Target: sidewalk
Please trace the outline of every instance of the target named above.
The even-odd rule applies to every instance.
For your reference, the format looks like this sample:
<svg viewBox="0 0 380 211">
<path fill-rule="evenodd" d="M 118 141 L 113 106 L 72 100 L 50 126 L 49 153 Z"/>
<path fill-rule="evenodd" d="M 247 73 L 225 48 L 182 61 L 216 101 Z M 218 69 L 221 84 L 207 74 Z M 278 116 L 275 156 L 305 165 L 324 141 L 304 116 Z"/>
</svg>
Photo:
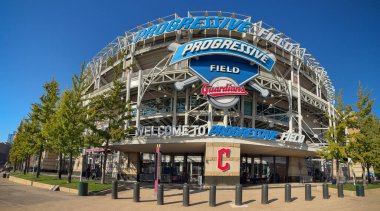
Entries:
<svg viewBox="0 0 380 211">
<path fill-rule="evenodd" d="M 366 197 L 362 198 L 351 196 L 345 196 L 345 198 L 339 198 L 330 191 L 331 198 L 327 200 L 322 199 L 322 192 L 313 187 L 312 189 L 313 201 L 304 201 L 304 188 L 292 188 L 292 195 L 293 201 L 290 203 L 284 203 L 284 188 L 274 187 L 269 189 L 269 196 L 270 204 L 266 205 L 261 205 L 261 190 L 256 188 L 243 190 L 243 198 L 244 206 L 236 208 L 234 204 L 235 193 L 234 190 L 217 190 L 217 206 L 213 208 L 208 205 L 209 191 L 205 190 L 192 189 L 190 197 L 190 207 L 182 207 L 182 189 L 165 189 L 165 205 L 158 206 L 154 197 L 152 188 L 141 188 L 141 203 L 134 203 L 132 197 L 134 192 L 130 189 L 119 192 L 119 199 L 113 201 L 110 194 L 102 196 L 79 197 L 74 194 L 59 192 L 53 192 L 28 186 L 19 185 L 0 178 L 0 210 L 95 210 L 105 210 L 109 211 L 114 210 L 162 210 L 166 211 L 191 210 L 201 211 L 206 210 L 230 210 L 234 209 L 243 210 L 301 210 L 305 211 L 340 210 L 379 210 L 380 204 L 380 190 L 376 189 L 366 191 Z"/>
</svg>

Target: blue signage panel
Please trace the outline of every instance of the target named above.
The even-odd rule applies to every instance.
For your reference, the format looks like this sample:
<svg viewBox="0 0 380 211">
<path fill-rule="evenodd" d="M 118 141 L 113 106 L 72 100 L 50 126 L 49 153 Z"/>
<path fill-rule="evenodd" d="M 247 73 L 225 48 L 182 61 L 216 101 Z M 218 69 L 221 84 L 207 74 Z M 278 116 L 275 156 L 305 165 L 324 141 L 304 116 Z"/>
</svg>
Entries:
<svg viewBox="0 0 380 211">
<path fill-rule="evenodd" d="M 258 65 L 250 62 L 250 61 L 237 57 L 225 55 L 208 55 L 190 59 L 190 68 L 200 77 L 206 82 L 209 83 L 214 79 L 218 77 L 228 77 L 236 81 L 239 86 L 243 85 L 258 75 Z"/>
<path fill-rule="evenodd" d="M 271 71 L 276 61 L 271 56 L 255 46 L 239 40 L 228 38 L 206 38 L 192 41 L 184 44 L 177 48 L 176 52 L 174 54 L 170 63 L 171 64 L 187 59 L 204 55 L 217 54 L 229 55 L 239 57 L 255 63 L 259 65 L 269 71 Z"/>
<path fill-rule="evenodd" d="M 232 31 L 236 31 L 244 33 L 247 33 L 249 29 L 252 29 L 252 23 L 247 21 L 237 19 L 228 17 L 220 17 L 212 16 L 206 17 L 201 16 L 197 17 L 191 17 L 179 18 L 169 21 L 165 21 L 155 25 L 142 29 L 137 32 L 135 37 L 133 40 L 134 44 L 140 40 L 142 40 L 179 30 L 200 29 L 224 29 Z"/>
<path fill-rule="evenodd" d="M 208 136 L 221 137 L 226 137 L 247 138 L 252 138 L 261 139 L 265 140 L 276 141 L 276 136 L 280 133 L 277 131 L 269 130 L 253 128 L 236 127 L 228 126 L 227 127 L 223 126 L 212 126 L 208 134 Z"/>
</svg>

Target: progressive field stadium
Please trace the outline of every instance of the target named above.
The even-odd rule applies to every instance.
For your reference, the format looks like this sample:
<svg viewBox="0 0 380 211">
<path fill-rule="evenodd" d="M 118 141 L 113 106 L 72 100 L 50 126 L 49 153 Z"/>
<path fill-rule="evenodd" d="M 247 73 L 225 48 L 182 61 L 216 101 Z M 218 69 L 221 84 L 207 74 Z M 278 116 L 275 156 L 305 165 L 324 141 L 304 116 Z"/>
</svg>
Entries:
<svg viewBox="0 0 380 211">
<path fill-rule="evenodd" d="M 91 86 L 88 91 L 88 98 L 103 93 L 111 88 L 116 66 L 122 65 L 123 73 L 119 79 L 127 85 L 122 97 L 126 101 L 130 100 L 133 108 L 132 119 L 126 123 L 136 128 L 136 133 L 124 141 L 112 144 L 109 148 L 114 151 L 107 163 L 107 172 L 125 179 L 149 182 L 156 178 L 155 172 L 158 166 L 160 182 L 211 184 L 235 184 L 239 182 L 257 184 L 268 182 L 322 181 L 331 176 L 331 161 L 322 160 L 316 152 L 326 145 L 325 137 L 326 129 L 333 124 L 326 115 L 334 116 L 334 87 L 325 69 L 306 48 L 276 28 L 249 16 L 234 13 L 217 11 L 193 11 L 186 14 L 174 14 L 154 20 L 134 28 L 117 37 L 87 63 L 86 70 L 90 72 Z M 85 161 L 92 165 L 96 164 L 96 150 L 87 150 L 95 158 Z"/>
</svg>

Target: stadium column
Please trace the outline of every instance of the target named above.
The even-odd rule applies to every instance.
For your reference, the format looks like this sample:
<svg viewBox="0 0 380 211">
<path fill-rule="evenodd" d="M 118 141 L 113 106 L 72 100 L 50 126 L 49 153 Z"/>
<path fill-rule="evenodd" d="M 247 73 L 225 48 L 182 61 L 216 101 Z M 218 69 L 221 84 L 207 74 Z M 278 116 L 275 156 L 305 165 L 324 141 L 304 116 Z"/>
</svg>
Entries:
<svg viewBox="0 0 380 211">
<path fill-rule="evenodd" d="M 297 85 L 298 93 L 297 100 L 298 118 L 298 134 L 301 135 L 302 135 L 302 116 L 301 99 L 301 88 L 300 84 L 301 82 L 300 75 L 300 71 L 301 65 L 299 60 L 297 58 L 297 67 L 298 65 L 297 72 Z"/>
<path fill-rule="evenodd" d="M 251 121 L 252 121 L 251 125 L 252 123 L 251 127 L 254 128 L 255 128 L 255 123 L 257 111 L 257 96 L 256 98 L 257 92 L 254 91 L 252 95 L 252 117 Z"/>
<path fill-rule="evenodd" d="M 177 107 L 176 109 L 177 105 L 177 91 L 175 88 L 173 91 L 173 106 L 172 111 L 173 109 L 172 113 L 173 117 L 172 115 L 172 125 L 175 126 L 176 126 L 177 122 Z"/>
<path fill-rule="evenodd" d="M 213 114 L 212 105 L 210 104 L 208 104 L 208 120 L 207 124 L 208 126 L 208 130 L 209 132 L 212 126 L 213 118 Z"/>
<path fill-rule="evenodd" d="M 240 105 L 240 127 L 243 127 L 244 125 L 244 96 L 241 96 Z"/>
<path fill-rule="evenodd" d="M 189 121 L 189 88 L 185 88 L 185 125 L 188 125 Z"/>
<path fill-rule="evenodd" d="M 289 110 L 288 108 L 289 116 L 289 131 L 292 132 L 293 132 L 293 109 L 292 105 L 293 103 L 292 99 L 293 95 L 293 90 L 292 86 L 294 83 L 294 78 L 293 61 L 293 56 L 292 54 L 290 58 L 291 66 L 291 70 L 290 75 L 291 73 L 291 80 L 290 78 L 288 86 L 289 88 L 288 100 L 288 104 Z"/>
<path fill-rule="evenodd" d="M 140 89 L 142 89 L 141 85 L 142 79 L 142 73 L 141 69 L 139 69 L 138 74 L 138 90 L 137 97 L 136 114 L 136 127 L 137 129 L 140 125 L 140 106 L 142 98 L 141 94 L 142 90 Z"/>
<path fill-rule="evenodd" d="M 223 117 L 223 123 L 226 128 L 228 125 L 228 109 L 224 109 L 223 112 L 224 116 Z"/>
<path fill-rule="evenodd" d="M 131 74 L 131 70 L 129 68 L 125 68 L 126 85 L 126 101 L 128 102 L 130 99 L 130 92 L 131 76 L 130 78 Z M 126 128 L 129 127 L 130 123 L 130 120 L 127 120 L 126 124 Z M 126 62 L 124 62 L 124 67 L 126 66 Z"/>
</svg>

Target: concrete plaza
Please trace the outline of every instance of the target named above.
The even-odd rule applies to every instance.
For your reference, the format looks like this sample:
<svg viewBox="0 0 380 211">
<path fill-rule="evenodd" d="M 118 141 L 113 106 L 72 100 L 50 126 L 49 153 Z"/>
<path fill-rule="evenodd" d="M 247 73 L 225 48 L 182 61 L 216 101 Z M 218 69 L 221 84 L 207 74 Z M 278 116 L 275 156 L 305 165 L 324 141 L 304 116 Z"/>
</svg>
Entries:
<svg viewBox="0 0 380 211">
<path fill-rule="evenodd" d="M 191 190 L 190 203 L 190 207 L 182 207 L 182 189 L 175 189 L 165 190 L 165 205 L 161 206 L 156 205 L 156 201 L 153 196 L 153 190 L 150 188 L 141 188 L 141 203 L 134 203 L 132 199 L 133 191 L 129 189 L 119 192 L 119 199 L 112 200 L 110 194 L 102 196 L 96 196 L 80 197 L 74 194 L 61 192 L 53 192 L 43 189 L 17 184 L 4 179 L 0 179 L 0 210 L 93 210 L 162 210 L 168 211 L 175 210 L 268 210 L 305 210 L 309 211 L 316 210 L 364 210 L 368 211 L 373 210 L 380 210 L 380 189 L 368 190 L 364 198 L 348 195 L 343 198 L 338 198 L 335 192 L 330 188 L 330 199 L 324 201 L 320 188 L 313 186 L 312 191 L 313 201 L 304 201 L 304 187 L 292 188 L 293 201 L 290 203 L 284 203 L 284 188 L 280 187 L 271 187 L 269 190 L 269 197 L 270 203 L 266 205 L 261 205 L 261 190 L 258 188 L 245 188 L 243 192 L 243 206 L 239 207 L 234 207 L 234 190 L 217 190 L 217 207 L 209 207 L 208 201 L 209 193 L 207 190 Z"/>
</svg>

